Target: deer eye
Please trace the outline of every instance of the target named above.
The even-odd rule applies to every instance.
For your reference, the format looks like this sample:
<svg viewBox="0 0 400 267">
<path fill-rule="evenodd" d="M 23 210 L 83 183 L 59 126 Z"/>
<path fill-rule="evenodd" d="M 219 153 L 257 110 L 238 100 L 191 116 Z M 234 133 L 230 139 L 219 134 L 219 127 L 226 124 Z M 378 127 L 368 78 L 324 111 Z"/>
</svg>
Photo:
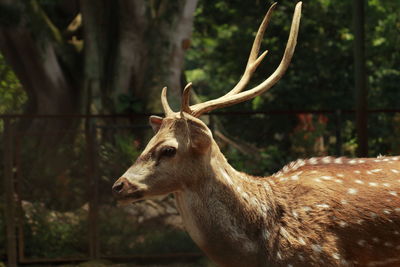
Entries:
<svg viewBox="0 0 400 267">
<path fill-rule="evenodd" d="M 176 153 L 176 148 L 168 146 L 169 147 L 163 147 L 160 152 L 160 157 L 173 157 Z"/>
</svg>

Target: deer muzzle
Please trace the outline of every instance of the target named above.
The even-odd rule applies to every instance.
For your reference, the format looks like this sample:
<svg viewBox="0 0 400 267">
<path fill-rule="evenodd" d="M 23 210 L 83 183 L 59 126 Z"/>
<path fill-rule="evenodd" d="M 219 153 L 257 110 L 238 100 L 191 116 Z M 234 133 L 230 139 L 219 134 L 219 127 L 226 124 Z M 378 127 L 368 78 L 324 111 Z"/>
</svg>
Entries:
<svg viewBox="0 0 400 267">
<path fill-rule="evenodd" d="M 114 196 L 117 200 L 121 200 L 130 199 L 134 200 L 139 199 L 143 197 L 143 191 L 136 185 L 130 182 L 127 178 L 123 177 L 121 177 L 116 181 L 112 187 L 112 192 Z"/>
</svg>

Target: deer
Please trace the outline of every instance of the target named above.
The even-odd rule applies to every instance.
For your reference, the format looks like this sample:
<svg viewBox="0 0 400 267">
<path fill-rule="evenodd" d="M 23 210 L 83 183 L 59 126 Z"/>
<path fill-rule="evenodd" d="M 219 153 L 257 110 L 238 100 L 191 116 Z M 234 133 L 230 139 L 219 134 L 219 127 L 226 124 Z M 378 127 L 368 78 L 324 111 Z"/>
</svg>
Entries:
<svg viewBox="0 0 400 267">
<path fill-rule="evenodd" d="M 297 160 L 288 164 L 279 171 L 268 177 L 258 177 L 235 170 L 228 162 L 213 138 L 212 132 L 199 117 L 205 113 L 245 101 L 263 93 L 279 81 L 290 64 L 296 45 L 300 22 L 302 3 L 298 2 L 295 8 L 288 40 L 280 64 L 268 78 L 252 89 L 242 91 L 268 51 L 259 54 L 262 38 L 276 5 L 272 5 L 266 14 L 255 37 L 243 76 L 231 91 L 218 98 L 191 105 L 189 100 L 192 83 L 183 89 L 180 112 L 173 111 L 168 104 L 166 86 L 162 90 L 161 101 L 165 117 L 150 116 L 149 122 L 155 133 L 133 165 L 112 186 L 113 195 L 121 203 L 131 203 L 162 195 L 173 194 L 186 231 L 203 252 L 214 262 L 220 266 L 238 267 L 275 266 L 400 266 L 400 156 L 383 156 L 375 158 L 315 157 Z"/>
</svg>

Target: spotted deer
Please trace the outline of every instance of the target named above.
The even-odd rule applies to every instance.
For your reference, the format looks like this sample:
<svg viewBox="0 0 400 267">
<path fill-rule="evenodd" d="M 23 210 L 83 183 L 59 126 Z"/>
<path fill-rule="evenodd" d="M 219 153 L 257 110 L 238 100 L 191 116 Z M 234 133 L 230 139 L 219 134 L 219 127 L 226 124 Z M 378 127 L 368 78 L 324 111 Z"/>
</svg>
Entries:
<svg viewBox="0 0 400 267">
<path fill-rule="evenodd" d="M 199 118 L 204 113 L 251 99 L 269 89 L 282 77 L 290 62 L 296 45 L 301 13 L 301 1 L 295 9 L 287 45 L 280 64 L 273 74 L 259 85 L 247 91 L 242 91 L 267 52 L 258 55 L 262 37 L 269 21 L 275 4 L 268 11 L 258 31 L 242 78 L 232 90 L 222 97 L 193 105 L 189 105 L 190 83 L 185 87 L 182 97 L 181 110 L 175 113 L 168 105 L 166 88 L 162 89 L 161 100 L 165 114 L 165 118 L 150 116 L 150 123 L 156 133 L 133 165 L 113 185 L 113 193 L 119 201 L 129 203 L 159 195 L 173 193 L 187 231 L 198 246 L 218 265 L 231 267 L 280 266 L 400 266 L 400 157 L 359 158 L 355 159 L 327 157 L 300 159 L 287 165 L 280 171 L 268 177 L 257 177 L 235 170 L 222 154 L 209 129 Z"/>
</svg>

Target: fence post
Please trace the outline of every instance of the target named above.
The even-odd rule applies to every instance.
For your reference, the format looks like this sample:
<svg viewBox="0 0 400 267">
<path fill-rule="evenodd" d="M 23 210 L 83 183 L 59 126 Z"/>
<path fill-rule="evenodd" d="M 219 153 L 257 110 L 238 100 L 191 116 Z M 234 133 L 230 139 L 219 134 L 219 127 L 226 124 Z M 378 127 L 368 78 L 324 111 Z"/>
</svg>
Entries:
<svg viewBox="0 0 400 267">
<path fill-rule="evenodd" d="M 336 154 L 337 156 L 341 156 L 343 154 L 342 147 L 342 112 L 341 110 L 337 110 L 335 111 L 336 127 L 336 133 L 335 131 L 336 139 Z"/>
<path fill-rule="evenodd" d="M 92 118 L 88 117 L 87 116 L 85 126 L 86 139 L 87 151 L 87 168 L 89 183 L 89 188 L 88 192 L 89 196 L 89 216 L 88 220 L 89 234 L 89 250 L 90 258 L 94 259 L 98 259 L 100 257 L 98 233 L 98 177 L 97 168 L 96 137 L 95 128 L 93 124 Z"/>
<path fill-rule="evenodd" d="M 4 211 L 6 228 L 7 256 L 8 262 L 8 266 L 11 267 L 17 266 L 17 255 L 16 232 L 15 209 L 15 197 L 13 177 L 13 130 L 12 125 L 9 118 L 3 118 L 4 124 L 4 148 L 3 152 L 4 166 L 4 183 L 5 205 Z"/>
</svg>

